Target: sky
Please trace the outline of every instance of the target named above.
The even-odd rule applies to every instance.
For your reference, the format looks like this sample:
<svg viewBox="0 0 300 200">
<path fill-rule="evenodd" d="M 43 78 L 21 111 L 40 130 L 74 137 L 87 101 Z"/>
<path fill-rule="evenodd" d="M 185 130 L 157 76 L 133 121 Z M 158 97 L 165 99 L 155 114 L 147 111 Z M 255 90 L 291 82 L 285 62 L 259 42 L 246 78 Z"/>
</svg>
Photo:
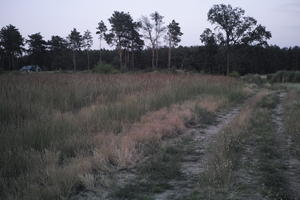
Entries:
<svg viewBox="0 0 300 200">
<path fill-rule="evenodd" d="M 0 0 L 0 28 L 10 24 L 15 25 L 26 39 L 31 34 L 40 32 L 46 40 L 50 39 L 52 35 L 58 35 L 62 37 L 66 37 L 74 27 L 82 33 L 88 29 L 93 33 L 94 41 L 93 48 L 98 48 L 99 42 L 95 33 L 98 22 L 102 19 L 109 28 L 108 20 L 114 11 L 120 11 L 129 12 L 134 20 L 138 20 L 143 16 L 148 16 L 155 11 L 157 11 L 164 16 L 164 20 L 167 25 L 173 19 L 180 23 L 183 33 L 182 40 L 180 44 L 184 46 L 190 46 L 201 45 L 199 38 L 204 29 L 213 27 L 207 21 L 207 11 L 215 4 L 230 4 L 234 7 L 241 7 L 246 11 L 246 15 L 253 17 L 261 24 L 267 28 L 272 34 L 272 38 L 268 44 L 275 44 L 281 47 L 300 46 L 300 0 L 203 0 L 106 0 Z"/>
</svg>

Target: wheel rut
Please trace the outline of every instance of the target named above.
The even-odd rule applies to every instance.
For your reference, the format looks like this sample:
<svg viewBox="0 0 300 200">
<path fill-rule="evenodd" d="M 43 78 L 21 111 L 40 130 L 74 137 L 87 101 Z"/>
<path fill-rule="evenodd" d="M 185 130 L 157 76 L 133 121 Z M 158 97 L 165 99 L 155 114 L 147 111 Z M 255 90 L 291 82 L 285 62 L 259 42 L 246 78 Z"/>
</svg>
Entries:
<svg viewBox="0 0 300 200">
<path fill-rule="evenodd" d="M 158 200 L 167 200 L 172 199 L 174 200 L 179 199 L 183 199 L 192 193 L 199 180 L 200 174 L 204 172 L 206 168 L 208 160 L 208 145 L 212 143 L 218 133 L 239 114 L 241 107 L 237 107 L 226 113 L 225 112 L 217 114 L 216 123 L 209 125 L 205 127 L 197 127 L 188 129 L 186 134 L 191 136 L 191 147 L 181 161 L 181 171 L 183 175 L 183 178 L 179 180 L 173 180 L 168 183 L 172 189 L 167 190 L 161 193 L 154 195 L 153 199 Z"/>
<path fill-rule="evenodd" d="M 278 94 L 279 99 L 279 103 L 278 104 L 274 109 L 274 111 L 273 120 L 276 125 L 276 132 L 278 136 L 282 141 L 282 146 L 281 148 L 285 155 L 286 169 L 284 173 L 285 178 L 288 182 L 289 188 L 290 198 L 294 200 L 299 200 L 300 198 L 300 161 L 291 153 L 290 148 L 291 150 L 292 141 L 291 136 L 286 134 L 283 120 L 284 110 L 283 103 L 285 96 L 286 98 L 287 93 L 282 92 Z"/>
</svg>

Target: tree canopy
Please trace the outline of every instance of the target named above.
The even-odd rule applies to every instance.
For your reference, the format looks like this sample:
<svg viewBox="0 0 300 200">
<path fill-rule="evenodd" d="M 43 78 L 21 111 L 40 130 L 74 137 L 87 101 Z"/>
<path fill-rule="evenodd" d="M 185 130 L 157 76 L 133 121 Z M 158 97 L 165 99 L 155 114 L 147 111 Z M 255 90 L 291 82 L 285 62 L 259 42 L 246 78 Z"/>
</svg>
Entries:
<svg viewBox="0 0 300 200">
<path fill-rule="evenodd" d="M 156 11 L 155 12 L 150 14 L 150 20 L 147 16 L 143 16 L 141 22 L 142 29 L 144 32 L 144 38 L 149 41 L 148 42 L 152 52 L 152 69 L 156 69 L 158 66 L 158 49 L 159 51 L 160 40 L 166 29 L 164 25 L 163 18 L 165 18 Z"/>
<path fill-rule="evenodd" d="M 171 52 L 172 48 L 176 47 L 181 40 L 181 37 L 183 34 L 179 25 L 175 20 L 171 20 L 173 21 L 167 26 L 167 34 L 165 38 L 167 42 L 169 47 L 168 58 L 168 67 L 170 70 L 171 66 Z"/>
<path fill-rule="evenodd" d="M 43 37 L 40 33 L 36 33 L 28 36 L 29 38 L 26 42 L 28 45 L 28 50 L 27 50 L 31 58 L 31 64 L 38 65 L 42 66 L 44 64 L 43 55 L 44 54 L 46 53 L 47 43 L 43 38 Z"/>
<path fill-rule="evenodd" d="M 101 44 L 103 39 L 105 38 L 105 33 L 106 35 L 107 28 L 104 22 L 101 20 L 98 24 L 97 29 L 96 27 L 97 31 L 96 34 L 100 36 L 98 36 L 99 38 L 100 43 L 99 48 L 99 63 L 102 63 L 102 56 L 101 51 L 102 53 L 101 47 L 102 49 L 102 44 Z"/>
<path fill-rule="evenodd" d="M 80 50 L 82 47 L 83 43 L 83 39 L 82 34 L 81 36 L 80 31 L 79 33 L 75 27 L 71 32 L 67 38 L 69 43 L 70 48 L 73 50 Z"/>
<path fill-rule="evenodd" d="M 84 34 L 82 38 L 83 42 L 82 42 L 83 44 L 82 45 L 85 50 L 87 54 L 87 61 L 88 71 L 90 68 L 90 64 L 89 51 L 90 51 L 93 44 L 93 38 L 90 31 L 88 30 L 87 29 L 84 33 Z"/>
<path fill-rule="evenodd" d="M 50 56 L 51 64 L 50 69 L 61 69 L 65 68 L 67 64 L 67 60 L 65 57 L 65 52 L 67 52 L 68 48 L 68 42 L 63 38 L 59 36 L 53 36 L 52 35 L 51 40 L 48 41 L 48 48 L 50 52 Z"/>
<path fill-rule="evenodd" d="M 221 4 L 215 5 L 209 10 L 208 15 L 208 21 L 214 26 L 214 30 L 218 30 L 218 33 L 214 35 L 210 29 L 206 29 L 201 36 L 201 41 L 207 44 L 213 42 L 217 42 L 221 45 L 226 47 L 227 51 L 227 75 L 230 71 L 229 61 L 230 47 L 237 45 L 256 45 L 267 46 L 267 40 L 271 38 L 271 32 L 267 31 L 265 27 L 257 23 L 257 21 L 253 17 L 245 16 L 245 10 L 238 7 L 234 8 L 230 5 Z"/>
<path fill-rule="evenodd" d="M 128 69 L 126 69 L 129 64 L 129 50 L 140 49 L 143 45 L 143 43 L 138 32 L 140 25 L 138 22 L 134 22 L 130 14 L 128 13 L 121 12 L 115 11 L 109 20 L 109 21 L 111 25 L 110 33 L 106 34 L 105 37 L 106 41 L 108 44 L 116 46 L 117 49 L 119 53 L 119 59 L 120 67 L 122 71 L 126 71 Z"/>
<path fill-rule="evenodd" d="M 253 17 L 245 16 L 245 10 L 238 7 L 234 8 L 230 5 L 220 4 L 219 5 L 215 5 L 209 10 L 208 15 L 208 21 L 213 25 L 215 25 L 214 29 L 218 31 L 217 38 L 220 43 L 226 45 L 226 46 L 233 45 L 247 44 L 248 45 L 254 44 L 256 41 L 258 45 L 267 45 L 267 40 L 271 38 L 271 32 L 267 31 L 265 27 L 257 24 L 257 21 Z"/>
<path fill-rule="evenodd" d="M 75 27 L 71 32 L 67 39 L 68 39 L 69 45 L 69 46 L 72 50 L 73 54 L 73 70 L 76 71 L 76 51 L 80 51 L 81 47 L 82 49 L 83 42 L 83 38 L 81 34 L 76 29 Z"/>
<path fill-rule="evenodd" d="M 166 36 L 169 45 L 172 47 L 175 47 L 179 45 L 177 44 L 181 41 L 181 37 L 183 34 L 181 31 L 181 29 L 179 25 L 180 24 L 175 21 L 175 20 L 171 20 L 173 21 L 167 26 L 167 38 Z"/>
<path fill-rule="evenodd" d="M 14 69 L 14 61 L 16 56 L 21 56 L 23 50 L 24 40 L 19 31 L 16 27 L 10 24 L 2 28 L 0 32 L 0 45 L 2 48 L 3 53 L 5 54 L 8 59 L 9 67 L 10 70 Z"/>
</svg>

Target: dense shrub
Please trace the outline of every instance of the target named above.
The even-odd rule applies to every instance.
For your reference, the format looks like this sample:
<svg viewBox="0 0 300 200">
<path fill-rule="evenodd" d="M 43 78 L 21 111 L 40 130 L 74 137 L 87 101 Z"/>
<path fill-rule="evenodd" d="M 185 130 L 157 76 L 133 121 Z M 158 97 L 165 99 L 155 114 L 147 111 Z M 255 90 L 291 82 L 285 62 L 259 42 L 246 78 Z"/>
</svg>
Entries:
<svg viewBox="0 0 300 200">
<path fill-rule="evenodd" d="M 98 73 L 109 74 L 113 74 L 120 73 L 120 71 L 113 67 L 111 64 L 104 63 L 102 64 L 98 64 L 93 68 L 93 72 Z"/>
<path fill-rule="evenodd" d="M 274 82 L 300 82 L 300 71 L 279 71 L 274 74 L 271 74 L 267 76 L 269 81 Z"/>
<path fill-rule="evenodd" d="M 258 85 L 264 84 L 266 81 L 266 80 L 263 76 L 256 74 L 250 74 L 243 76 L 242 79 L 243 80 L 249 83 L 254 83 Z"/>
<path fill-rule="evenodd" d="M 240 77 L 240 74 L 236 71 L 232 71 L 234 72 L 230 72 L 229 75 L 231 77 L 235 77 L 236 78 Z"/>
</svg>

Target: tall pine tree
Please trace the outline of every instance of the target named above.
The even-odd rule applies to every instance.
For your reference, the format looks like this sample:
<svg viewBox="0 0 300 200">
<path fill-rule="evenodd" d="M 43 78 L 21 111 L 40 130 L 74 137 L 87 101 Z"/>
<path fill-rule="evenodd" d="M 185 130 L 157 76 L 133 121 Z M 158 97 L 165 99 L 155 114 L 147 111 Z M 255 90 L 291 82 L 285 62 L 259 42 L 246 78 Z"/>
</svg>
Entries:
<svg viewBox="0 0 300 200">
<path fill-rule="evenodd" d="M 77 65 L 76 60 L 76 52 L 81 50 L 81 49 L 83 42 L 83 38 L 81 34 L 76 29 L 75 27 L 71 32 L 69 36 L 67 37 L 69 44 L 70 49 L 71 47 L 73 58 L 72 56 L 73 60 L 73 70 L 76 71 L 77 69 L 76 70 Z"/>
</svg>

